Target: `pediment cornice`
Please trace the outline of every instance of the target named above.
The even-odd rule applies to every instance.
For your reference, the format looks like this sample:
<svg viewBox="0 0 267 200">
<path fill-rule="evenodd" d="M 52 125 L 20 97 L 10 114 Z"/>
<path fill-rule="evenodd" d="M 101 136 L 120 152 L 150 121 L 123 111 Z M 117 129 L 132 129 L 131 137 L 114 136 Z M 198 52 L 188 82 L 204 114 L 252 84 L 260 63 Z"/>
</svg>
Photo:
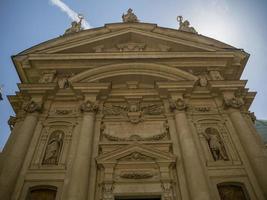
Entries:
<svg viewBox="0 0 267 200">
<path fill-rule="evenodd" d="M 144 145 L 139 143 L 135 143 L 135 144 L 128 145 L 124 147 L 114 150 L 114 151 L 103 154 L 96 158 L 96 160 L 98 164 L 111 163 L 116 163 L 120 161 L 139 161 L 137 160 L 144 162 L 166 162 L 168 163 L 175 162 L 176 158 L 175 156 L 169 153 L 158 150 Z"/>
</svg>

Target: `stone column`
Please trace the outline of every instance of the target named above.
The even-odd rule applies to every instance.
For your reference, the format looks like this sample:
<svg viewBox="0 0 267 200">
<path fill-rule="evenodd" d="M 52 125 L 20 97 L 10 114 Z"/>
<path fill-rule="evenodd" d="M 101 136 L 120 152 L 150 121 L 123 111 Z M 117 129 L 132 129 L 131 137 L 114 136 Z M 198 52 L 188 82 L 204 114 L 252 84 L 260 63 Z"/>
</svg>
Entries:
<svg viewBox="0 0 267 200">
<path fill-rule="evenodd" d="M 72 169 L 69 186 L 68 187 L 68 191 L 67 200 L 83 200 L 87 199 L 88 191 L 89 178 L 90 166 L 92 147 L 92 141 L 94 130 L 95 116 L 98 106 L 90 101 L 87 101 L 81 105 L 81 111 L 83 112 L 83 116 L 78 144 L 75 157 L 73 162 Z"/>
<path fill-rule="evenodd" d="M 13 147 L 8 154 L 8 159 L 6 159 L 4 164 L 0 178 L 0 195 L 1 199 L 5 199 L 6 200 L 10 199 L 12 193 L 15 186 L 18 175 L 21 168 L 23 164 L 24 160 L 26 154 L 38 120 L 38 113 L 42 107 L 33 101 L 29 101 L 24 108 L 27 114 L 17 134 L 16 139 L 13 145 Z"/>
<path fill-rule="evenodd" d="M 198 154 L 199 154 L 198 150 L 196 149 L 196 145 L 194 141 L 193 136 L 188 123 L 185 111 L 186 105 L 182 98 L 178 98 L 175 102 L 171 102 L 170 105 L 171 110 L 173 110 L 175 114 L 175 119 L 177 131 L 178 136 L 181 148 L 182 157 L 184 165 L 190 196 L 192 200 L 207 200 L 211 199 L 210 195 L 209 188 L 204 172 L 201 161 Z"/>
<path fill-rule="evenodd" d="M 243 104 L 243 100 L 235 97 L 229 99 L 225 99 L 225 104 L 228 108 L 228 112 L 235 129 L 238 134 L 239 138 L 246 153 L 248 157 L 253 170 L 254 171 L 257 178 L 264 193 L 265 198 L 267 199 L 267 158 L 265 154 L 264 156 L 264 150 L 263 148 L 258 141 L 255 135 L 251 130 L 245 119 L 241 113 L 240 110 Z"/>
</svg>

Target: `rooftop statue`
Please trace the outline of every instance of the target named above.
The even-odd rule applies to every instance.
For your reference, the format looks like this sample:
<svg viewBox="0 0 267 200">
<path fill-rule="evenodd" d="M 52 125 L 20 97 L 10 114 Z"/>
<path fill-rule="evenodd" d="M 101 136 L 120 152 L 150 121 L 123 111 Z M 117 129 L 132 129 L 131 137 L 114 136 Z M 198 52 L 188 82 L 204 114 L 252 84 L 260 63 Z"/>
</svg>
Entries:
<svg viewBox="0 0 267 200">
<path fill-rule="evenodd" d="M 65 35 L 66 35 L 78 32 L 84 29 L 81 27 L 81 23 L 83 19 L 83 16 L 79 14 L 78 16 L 79 20 L 79 22 L 75 21 L 74 20 L 71 24 L 71 27 L 66 30 L 64 34 Z"/>
<path fill-rule="evenodd" d="M 127 12 L 127 14 L 123 14 L 122 16 L 123 22 L 130 23 L 134 23 L 139 22 L 139 21 L 136 15 L 131 11 L 133 11 L 130 7 Z"/>
<path fill-rule="evenodd" d="M 189 32 L 197 34 L 197 32 L 194 28 L 190 26 L 190 24 L 188 20 L 183 21 L 183 17 L 182 16 L 178 16 L 177 19 L 177 20 L 179 23 L 179 28 L 178 30 L 182 31 Z"/>
</svg>

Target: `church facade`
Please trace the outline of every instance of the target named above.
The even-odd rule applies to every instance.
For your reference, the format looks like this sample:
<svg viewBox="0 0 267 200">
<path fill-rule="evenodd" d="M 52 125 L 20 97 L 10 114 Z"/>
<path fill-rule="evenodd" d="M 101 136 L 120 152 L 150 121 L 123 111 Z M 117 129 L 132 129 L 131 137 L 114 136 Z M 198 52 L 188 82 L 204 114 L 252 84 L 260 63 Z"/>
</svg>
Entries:
<svg viewBox="0 0 267 200">
<path fill-rule="evenodd" d="M 159 27 L 155 24 L 140 23 L 130 9 L 123 17 L 123 23 L 107 24 L 103 27 L 80 31 L 79 23 L 74 23 L 65 35 L 30 48 L 12 58 L 21 80 L 18 93 L 8 98 L 17 116 L 10 118 L 9 123 L 12 130 L 10 137 L 1 155 L 0 170 L 0 198 L 7 200 L 120 200 L 126 199 L 155 200 L 261 200 L 267 199 L 267 158 L 264 146 L 254 127 L 254 116 L 248 110 L 256 94 L 245 87 L 246 81 L 239 79 L 250 55 L 244 51 L 210 38 L 200 35 L 180 17 L 180 30 Z"/>
</svg>

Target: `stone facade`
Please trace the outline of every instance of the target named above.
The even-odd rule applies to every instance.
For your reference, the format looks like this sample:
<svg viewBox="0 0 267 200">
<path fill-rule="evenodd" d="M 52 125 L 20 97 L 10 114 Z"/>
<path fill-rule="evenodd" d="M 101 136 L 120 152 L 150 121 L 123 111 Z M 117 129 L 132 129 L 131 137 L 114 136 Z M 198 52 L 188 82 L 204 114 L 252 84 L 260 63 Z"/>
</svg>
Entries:
<svg viewBox="0 0 267 200">
<path fill-rule="evenodd" d="M 249 92 L 245 86 L 247 81 L 239 80 L 249 56 L 246 52 L 204 36 L 199 35 L 194 31 L 175 30 L 159 27 L 155 24 L 141 23 L 129 12 L 124 16 L 124 23 L 107 24 L 101 28 L 80 31 L 65 35 L 33 47 L 13 57 L 13 60 L 22 82 L 19 86 L 20 91 L 8 98 L 16 114 L 9 122 L 12 132 L 1 156 L 0 197 L 6 200 L 44 199 L 59 200 L 109 200 L 142 198 L 146 199 L 177 200 L 235 200 L 240 199 L 263 200 L 267 198 L 267 159 L 264 147 L 256 131 L 248 110 L 255 96 L 255 92 Z"/>
</svg>

